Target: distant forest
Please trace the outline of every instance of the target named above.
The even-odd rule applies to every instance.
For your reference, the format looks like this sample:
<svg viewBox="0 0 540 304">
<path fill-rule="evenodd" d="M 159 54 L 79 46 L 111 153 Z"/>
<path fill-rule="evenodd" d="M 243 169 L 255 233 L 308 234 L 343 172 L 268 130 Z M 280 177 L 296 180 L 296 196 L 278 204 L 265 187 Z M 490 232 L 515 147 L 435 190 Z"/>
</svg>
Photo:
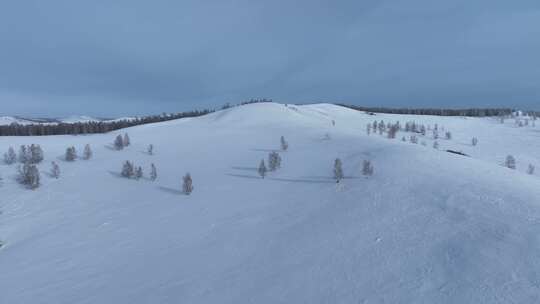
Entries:
<svg viewBox="0 0 540 304">
<path fill-rule="evenodd" d="M 396 108 L 374 107 L 367 107 L 341 104 L 338 105 L 352 109 L 365 112 L 372 113 L 404 114 L 415 115 L 423 115 L 446 116 L 465 116 L 474 117 L 497 116 L 507 116 L 512 114 L 514 110 L 507 108 L 480 108 L 460 109 L 426 108 Z"/>
<path fill-rule="evenodd" d="M 154 115 L 128 119 L 108 121 L 97 121 L 70 123 L 49 123 L 45 124 L 41 123 L 29 124 L 24 125 L 15 123 L 8 125 L 4 125 L 0 126 L 0 136 L 34 136 L 57 135 L 77 135 L 82 134 L 105 133 L 116 130 L 139 125 L 166 121 L 190 117 L 196 117 L 208 114 L 216 110 L 205 109 L 199 110 L 169 114 Z M 414 108 L 401 108 L 367 107 L 342 104 L 336 104 L 344 107 L 369 113 L 409 114 L 414 115 L 458 116 L 484 117 L 485 116 L 507 116 L 512 115 L 513 110 L 509 108 L 486 108 L 456 109 Z M 220 108 L 225 109 L 237 106 L 256 103 L 274 102 L 270 99 L 253 99 L 234 105 L 228 103 Z M 540 112 L 527 112 L 528 115 L 539 117 Z"/>
</svg>

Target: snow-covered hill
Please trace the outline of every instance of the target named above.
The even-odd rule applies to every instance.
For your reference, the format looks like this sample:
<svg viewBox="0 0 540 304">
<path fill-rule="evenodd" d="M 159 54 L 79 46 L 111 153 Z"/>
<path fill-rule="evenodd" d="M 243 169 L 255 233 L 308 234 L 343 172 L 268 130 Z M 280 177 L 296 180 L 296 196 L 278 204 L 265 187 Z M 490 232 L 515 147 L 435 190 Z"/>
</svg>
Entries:
<svg viewBox="0 0 540 304">
<path fill-rule="evenodd" d="M 88 116 L 82 115 L 74 115 L 69 117 L 61 118 L 39 119 L 34 119 L 24 118 L 9 116 L 0 116 L 0 125 L 9 125 L 13 123 L 22 125 L 35 124 L 46 124 L 69 123 L 77 123 L 94 122 L 98 122 L 102 121 L 107 122 L 124 120 L 128 120 L 135 119 L 132 117 L 124 117 L 112 119 L 108 119 L 96 118 Z"/>
<path fill-rule="evenodd" d="M 16 184 L 16 166 L 0 165 L 3 180 L 0 190 L 0 238 L 5 244 L 0 249 L 0 303 L 455 303 L 538 303 L 540 299 L 540 176 L 525 174 L 529 162 L 540 168 L 540 128 L 529 126 L 520 128 L 488 118 L 439 117 L 395 115 L 370 115 L 329 104 L 294 106 L 266 103 L 237 107 L 200 117 L 139 126 L 106 134 L 86 136 L 0 137 L 0 152 L 23 144 L 40 143 L 47 159 L 40 165 L 43 186 L 33 191 Z M 442 126 L 453 134 L 451 140 L 439 139 L 440 149 L 433 149 L 431 134 L 419 137 L 419 145 L 401 141 L 402 131 L 395 140 L 366 132 L 366 124 L 375 120 L 411 122 Z M 279 139 L 283 134 L 289 143 L 289 151 L 281 152 L 282 168 L 261 180 L 255 171 L 260 160 L 279 147 Z M 124 160 L 131 160 L 148 171 L 151 162 L 158 167 L 157 181 L 123 179 L 119 175 Z M 74 145 L 80 153 L 85 144 L 91 144 L 95 155 L 91 160 L 61 161 L 66 148 Z M 128 132 L 133 144 L 121 152 L 111 149 L 114 136 Z M 332 178 L 333 161 L 341 157 L 346 177 L 338 187 Z M 181 177 L 188 171 L 193 176 L 194 192 L 188 196 L 181 193 Z M 50 161 L 59 162 L 63 174 L 59 180 L 47 176 Z M 363 160 L 373 161 L 376 173 L 367 179 L 360 174 Z M 517 159 L 516 171 L 500 166 L 509 153 Z M 447 148 L 471 155 L 467 157 L 446 153 Z M 148 144 L 154 144 L 155 155 L 145 153 Z M 470 144 L 472 136 L 480 139 L 476 148 Z"/>
</svg>

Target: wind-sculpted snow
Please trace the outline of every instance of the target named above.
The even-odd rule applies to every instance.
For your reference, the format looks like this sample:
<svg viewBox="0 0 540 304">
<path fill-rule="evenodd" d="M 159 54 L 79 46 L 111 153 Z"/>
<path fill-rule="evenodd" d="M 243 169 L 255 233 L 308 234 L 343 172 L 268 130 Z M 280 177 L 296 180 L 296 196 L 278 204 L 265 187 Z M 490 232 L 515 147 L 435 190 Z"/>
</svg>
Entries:
<svg viewBox="0 0 540 304">
<path fill-rule="evenodd" d="M 237 107 L 200 117 L 140 126 L 92 136 L 0 137 L 0 153 L 23 144 L 41 144 L 46 160 L 40 164 L 42 187 L 28 191 L 16 182 L 16 166 L 1 165 L 0 214 L 0 303 L 494 303 L 539 303 L 540 291 L 540 176 L 525 174 L 529 162 L 540 167 L 539 127 L 515 127 L 511 121 L 500 125 L 496 119 L 394 115 L 370 115 L 332 105 L 287 106 L 267 103 Z M 440 149 L 433 149 L 431 134 L 419 137 L 427 146 L 400 141 L 405 132 L 398 132 L 396 140 L 366 132 L 366 124 L 376 120 L 437 124 L 452 132 L 452 140 L 439 139 Z M 261 179 L 257 173 L 258 163 L 274 150 L 280 152 L 281 168 Z M 93 157 L 89 160 L 63 161 L 66 148 L 73 146 L 81 153 L 86 143 L 92 145 Z M 145 177 L 139 180 L 122 178 L 120 172 L 126 159 L 144 168 Z M 115 136 L 128 132 L 132 143 L 119 152 L 112 149 Z M 336 157 L 341 159 L 345 178 L 337 185 L 332 172 Z M 190 196 L 182 194 L 182 176 L 190 172 L 194 188 Z M 509 153 L 516 157 L 517 167 L 515 171 L 501 166 Z M 363 160 L 370 160 L 374 166 L 374 176 L 362 176 Z M 62 168 L 59 180 L 48 175 L 51 160 Z M 155 163 L 159 177 L 153 182 L 148 179 L 151 163 Z M 280 151 L 280 138 L 283 134 L 289 145 L 287 151 Z M 447 149 L 464 152 L 468 157 L 447 153 Z M 148 144 L 154 144 L 153 156 L 147 153 Z M 471 146 L 471 137 L 478 137 L 478 146 Z"/>
</svg>

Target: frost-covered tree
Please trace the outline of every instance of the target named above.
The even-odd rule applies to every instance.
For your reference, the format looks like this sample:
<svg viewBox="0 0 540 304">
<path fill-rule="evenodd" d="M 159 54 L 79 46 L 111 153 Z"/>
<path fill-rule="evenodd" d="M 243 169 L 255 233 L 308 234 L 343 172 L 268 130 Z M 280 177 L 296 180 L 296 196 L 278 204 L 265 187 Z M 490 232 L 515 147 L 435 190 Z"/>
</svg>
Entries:
<svg viewBox="0 0 540 304">
<path fill-rule="evenodd" d="M 9 147 L 7 152 L 4 155 L 4 162 L 9 165 L 13 164 L 16 162 L 17 158 L 16 154 L 13 148 L 11 147 Z"/>
<path fill-rule="evenodd" d="M 60 169 L 59 165 L 55 162 L 53 162 L 55 161 L 51 162 L 51 176 L 54 178 L 59 178 L 60 176 Z"/>
<path fill-rule="evenodd" d="M 125 133 L 123 139 L 123 146 L 126 147 L 130 145 L 130 138 L 128 134 L 129 133 Z"/>
<path fill-rule="evenodd" d="M 183 182 L 182 189 L 184 194 L 189 195 L 193 190 L 194 189 L 191 176 L 190 173 L 186 173 L 186 174 L 183 178 Z"/>
<path fill-rule="evenodd" d="M 141 166 L 138 166 L 135 171 L 135 175 L 134 173 L 135 179 L 137 179 L 138 180 L 143 177 L 143 171 Z"/>
<path fill-rule="evenodd" d="M 289 145 L 287 141 L 285 140 L 284 136 L 281 136 L 280 140 L 281 148 L 282 151 L 286 151 L 288 149 Z"/>
<path fill-rule="evenodd" d="M 447 131 L 446 133 L 445 131 L 445 137 L 447 140 L 451 140 L 452 139 L 452 135 L 451 132 Z"/>
<path fill-rule="evenodd" d="M 83 158 L 84 160 L 88 160 L 92 158 L 93 154 L 93 153 L 89 144 L 86 144 L 84 148 L 83 154 Z"/>
<path fill-rule="evenodd" d="M 476 146 L 478 143 L 478 139 L 475 137 L 473 137 L 471 141 L 472 146 Z"/>
<path fill-rule="evenodd" d="M 366 176 L 370 176 L 373 175 L 374 170 L 373 166 L 369 160 L 365 160 L 363 161 L 362 174 Z"/>
<path fill-rule="evenodd" d="M 268 157 L 268 167 L 269 171 L 274 171 L 281 167 L 281 158 L 279 154 L 276 152 L 274 151 L 270 153 Z"/>
<path fill-rule="evenodd" d="M 148 145 L 147 149 L 147 153 L 150 155 L 153 155 L 153 144 L 149 144 L 151 145 Z"/>
<path fill-rule="evenodd" d="M 336 158 L 334 164 L 333 172 L 334 174 L 334 179 L 336 179 L 336 182 L 340 182 L 341 178 L 342 180 L 344 176 L 342 167 L 342 163 L 340 159 L 338 158 Z"/>
<path fill-rule="evenodd" d="M 388 138 L 393 139 L 395 138 L 397 133 L 399 129 L 399 126 L 397 125 L 391 125 L 388 129 L 388 134 L 387 132 Z"/>
<path fill-rule="evenodd" d="M 151 167 L 150 174 L 150 178 L 153 182 L 154 181 L 157 179 L 157 170 L 154 164 L 152 162 Z"/>
<path fill-rule="evenodd" d="M 433 144 L 433 148 L 435 149 L 439 149 L 439 145 L 438 141 L 435 141 Z"/>
<path fill-rule="evenodd" d="M 28 150 L 27 146 L 23 145 L 21 145 L 19 150 L 18 159 L 19 162 L 24 164 L 25 163 L 29 163 L 31 158 L 31 155 L 29 151 Z"/>
<path fill-rule="evenodd" d="M 436 124 L 435 127 L 433 130 L 433 139 L 435 140 L 439 139 L 439 137 L 438 128 Z"/>
<path fill-rule="evenodd" d="M 69 147 L 66 149 L 65 158 L 66 161 L 74 161 L 77 157 L 77 153 L 75 147 L 71 146 L 73 147 Z"/>
<path fill-rule="evenodd" d="M 264 179 L 264 176 L 265 178 L 267 172 L 267 168 L 265 164 L 264 160 L 261 160 L 261 161 L 258 168 L 258 172 L 260 176 Z"/>
<path fill-rule="evenodd" d="M 531 164 L 529 164 L 528 167 L 527 172 L 529 175 L 533 175 L 535 171 L 535 166 Z"/>
<path fill-rule="evenodd" d="M 35 164 L 31 164 L 27 161 L 26 163 L 19 167 L 19 175 L 18 179 L 20 183 L 26 186 L 31 189 L 35 189 L 39 187 L 40 185 L 40 174 L 38 169 L 36 165 Z"/>
<path fill-rule="evenodd" d="M 372 125 L 368 123 L 366 127 L 366 131 L 367 135 L 370 135 L 371 133 Z"/>
<path fill-rule="evenodd" d="M 123 139 L 121 135 L 117 135 L 114 142 L 114 146 L 116 150 L 122 150 L 124 147 L 124 143 Z"/>
<path fill-rule="evenodd" d="M 512 169 L 516 169 L 516 162 L 515 158 L 511 155 L 508 155 L 506 158 L 505 162 L 505 166 L 508 168 Z"/>
<path fill-rule="evenodd" d="M 134 166 L 132 162 L 128 161 L 125 161 L 122 168 L 121 174 L 122 176 L 127 178 L 131 178 L 134 176 L 135 172 Z"/>
<path fill-rule="evenodd" d="M 30 160 L 29 158 L 30 163 L 36 164 L 41 162 L 44 158 L 44 154 L 43 151 L 39 145 L 32 144 L 31 146 L 27 148 L 27 152 L 28 150 L 30 154 Z"/>
</svg>

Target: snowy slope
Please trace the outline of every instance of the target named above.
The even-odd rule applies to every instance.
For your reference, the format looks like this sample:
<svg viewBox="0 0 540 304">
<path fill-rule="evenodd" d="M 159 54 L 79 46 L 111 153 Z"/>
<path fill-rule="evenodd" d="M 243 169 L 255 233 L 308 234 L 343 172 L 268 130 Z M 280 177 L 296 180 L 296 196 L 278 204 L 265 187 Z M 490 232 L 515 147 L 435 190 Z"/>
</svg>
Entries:
<svg viewBox="0 0 540 304">
<path fill-rule="evenodd" d="M 529 161 L 540 167 L 539 128 L 497 124 L 493 119 L 394 115 L 369 115 L 333 105 L 288 106 L 266 103 L 238 107 L 199 117 L 139 126 L 106 134 L 84 136 L 0 137 L 0 152 L 22 144 L 39 143 L 45 150 L 46 160 L 41 166 L 43 187 L 31 192 L 15 184 L 15 166 L 0 165 L 3 183 L 0 187 L 0 238 L 5 244 L 0 250 L 0 303 L 537 303 L 540 299 L 540 176 L 524 174 Z M 441 150 L 431 148 L 432 139 L 426 136 L 427 147 L 399 141 L 403 133 L 393 140 L 377 135 L 366 136 L 365 125 L 375 119 L 388 122 L 413 120 L 443 126 L 454 134 L 452 141 L 440 140 Z M 282 169 L 261 180 L 255 171 L 259 161 L 279 146 L 279 137 L 284 134 L 291 147 L 282 154 Z M 118 177 L 123 160 L 133 160 L 147 170 L 152 162 L 158 167 L 158 179 L 134 181 Z M 94 148 L 94 159 L 69 163 L 60 160 L 67 146 L 75 145 L 80 152 L 86 142 Z M 121 152 L 110 149 L 113 137 L 128 131 L 133 145 Z M 339 188 L 332 179 L 332 164 L 337 156 L 343 161 L 346 178 Z M 180 194 L 181 175 L 191 171 L 195 189 L 190 197 Z M 361 163 L 367 158 L 375 164 L 375 175 L 367 179 L 360 175 Z M 61 164 L 62 176 L 57 181 L 46 174 L 51 160 Z M 500 166 L 507 154 L 515 155 L 519 167 L 515 171 Z M 444 149 L 463 150 L 472 157 L 463 157 L 440 151 Z M 155 155 L 145 154 L 147 144 L 155 145 Z M 471 136 L 479 137 L 479 146 L 470 146 Z M 332 139 L 323 139 L 326 132 Z"/>
</svg>

